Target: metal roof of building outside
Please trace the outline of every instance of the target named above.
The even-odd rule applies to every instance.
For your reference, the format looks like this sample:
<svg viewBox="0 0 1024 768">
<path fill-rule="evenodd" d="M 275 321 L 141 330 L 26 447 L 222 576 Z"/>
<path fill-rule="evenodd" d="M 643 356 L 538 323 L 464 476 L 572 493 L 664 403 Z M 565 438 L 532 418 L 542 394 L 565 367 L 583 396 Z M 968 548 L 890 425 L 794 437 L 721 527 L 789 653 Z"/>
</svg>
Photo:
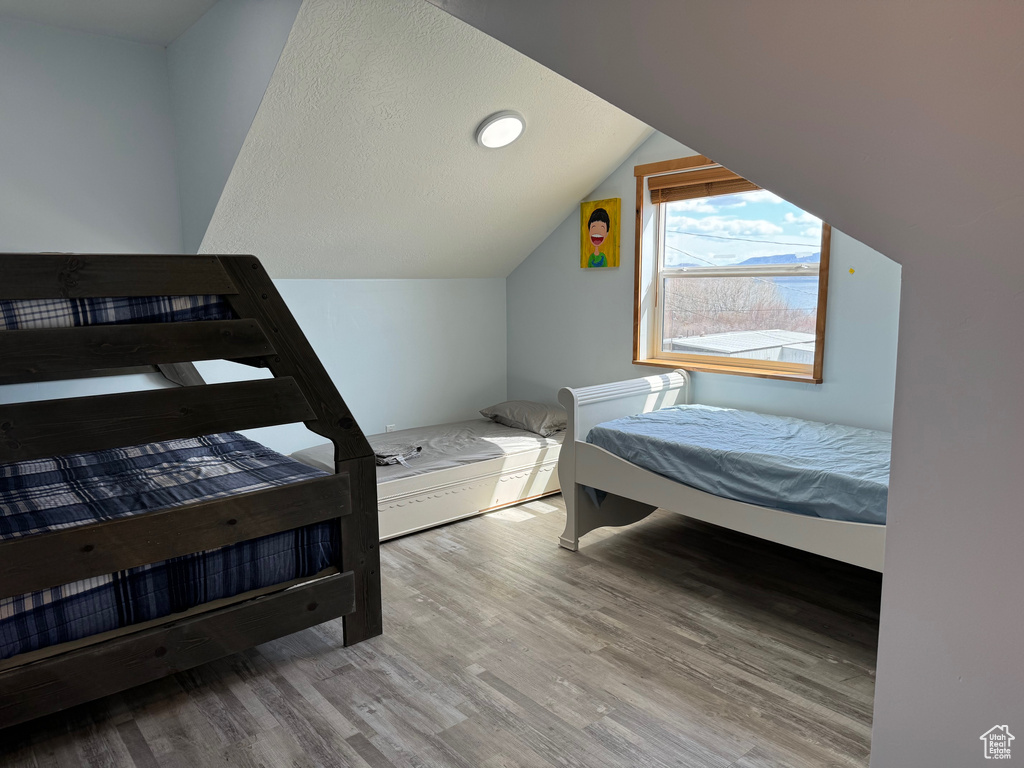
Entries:
<svg viewBox="0 0 1024 768">
<path fill-rule="evenodd" d="M 745 352 L 776 347 L 809 344 L 813 345 L 816 335 L 809 333 L 774 329 L 759 331 L 737 331 L 701 336 L 677 337 L 670 339 L 674 347 L 685 347 L 712 352 L 728 353 Z"/>
</svg>

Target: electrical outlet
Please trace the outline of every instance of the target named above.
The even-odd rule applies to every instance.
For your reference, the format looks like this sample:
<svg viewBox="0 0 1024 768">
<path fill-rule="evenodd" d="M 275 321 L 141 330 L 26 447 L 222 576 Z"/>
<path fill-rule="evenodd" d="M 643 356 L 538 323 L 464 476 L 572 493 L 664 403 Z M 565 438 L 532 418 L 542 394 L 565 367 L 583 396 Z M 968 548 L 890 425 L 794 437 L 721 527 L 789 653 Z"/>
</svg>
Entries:
<svg viewBox="0 0 1024 768">
<path fill-rule="evenodd" d="M 392 424 L 388 424 L 390 425 L 386 425 L 385 430 L 386 428 L 386 432 L 394 432 L 396 428 L 396 425 Z"/>
</svg>

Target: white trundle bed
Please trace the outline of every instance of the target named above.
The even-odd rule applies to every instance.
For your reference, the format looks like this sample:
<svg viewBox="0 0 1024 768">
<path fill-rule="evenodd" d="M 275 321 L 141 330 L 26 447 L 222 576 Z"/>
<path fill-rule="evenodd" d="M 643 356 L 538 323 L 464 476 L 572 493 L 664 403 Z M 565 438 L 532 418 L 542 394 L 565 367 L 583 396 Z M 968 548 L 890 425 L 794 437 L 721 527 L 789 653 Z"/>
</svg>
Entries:
<svg viewBox="0 0 1024 768">
<path fill-rule="evenodd" d="M 560 539 L 561 546 L 576 551 L 581 537 L 599 527 L 627 525 L 639 521 L 658 508 L 880 572 L 884 561 L 885 525 L 820 517 L 737 501 L 704 491 L 640 466 L 586 440 L 593 429 L 610 421 L 690 403 L 690 376 L 683 370 L 667 374 L 583 388 L 563 388 L 558 399 L 568 413 L 568 426 L 558 468 L 567 514 L 566 528 Z M 881 514 L 884 522 L 884 495 Z"/>
<path fill-rule="evenodd" d="M 390 446 L 422 446 L 422 453 L 403 464 L 377 466 L 379 524 L 381 541 L 560 492 L 557 465 L 564 431 L 549 437 L 499 424 L 487 419 L 473 420 L 416 428 L 369 436 L 368 440 L 375 451 L 380 452 Z M 328 444 L 297 451 L 291 457 L 318 469 L 333 464 L 333 446 Z"/>
</svg>

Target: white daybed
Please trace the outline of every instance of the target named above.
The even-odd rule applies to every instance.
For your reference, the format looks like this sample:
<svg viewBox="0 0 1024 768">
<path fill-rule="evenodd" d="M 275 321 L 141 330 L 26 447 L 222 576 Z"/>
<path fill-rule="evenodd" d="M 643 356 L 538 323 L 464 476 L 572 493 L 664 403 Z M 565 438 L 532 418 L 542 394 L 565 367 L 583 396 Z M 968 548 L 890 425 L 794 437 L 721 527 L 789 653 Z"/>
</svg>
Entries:
<svg viewBox="0 0 1024 768">
<path fill-rule="evenodd" d="M 658 410 L 669 406 L 687 404 L 690 399 L 690 376 L 682 370 L 662 375 L 576 389 L 563 388 L 558 397 L 568 414 L 568 426 L 559 461 L 559 474 L 567 511 L 566 529 L 560 538 L 561 547 L 577 551 L 580 537 L 599 527 L 627 525 L 638 521 L 659 508 L 876 571 L 883 571 L 885 526 L 802 515 L 724 498 L 695 488 L 643 468 L 585 440 L 592 429 L 599 424 L 627 416 Z M 598 506 L 586 487 L 608 493 Z"/>
<path fill-rule="evenodd" d="M 408 460 L 408 465 L 377 466 L 379 524 L 381 541 L 559 492 L 557 464 L 564 431 L 549 437 L 499 424 L 487 419 L 473 420 L 416 428 L 369 436 L 368 440 L 376 452 L 387 446 L 415 445 L 424 448 L 421 455 Z M 333 466 L 333 445 L 325 444 L 293 453 L 292 458 L 317 468 Z"/>
</svg>

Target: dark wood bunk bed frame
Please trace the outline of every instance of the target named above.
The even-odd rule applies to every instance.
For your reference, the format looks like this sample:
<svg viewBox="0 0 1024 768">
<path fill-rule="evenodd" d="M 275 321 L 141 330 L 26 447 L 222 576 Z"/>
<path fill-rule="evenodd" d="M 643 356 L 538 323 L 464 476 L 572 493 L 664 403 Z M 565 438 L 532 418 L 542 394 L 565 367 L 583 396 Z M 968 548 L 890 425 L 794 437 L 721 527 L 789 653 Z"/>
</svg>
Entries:
<svg viewBox="0 0 1024 768">
<path fill-rule="evenodd" d="M 88 255 L 0 254 L 0 299 L 30 299 L 221 295 L 229 302 L 237 319 L 0 331 L 0 383 L 20 383 L 156 370 L 185 387 L 0 405 L 0 464 L 300 421 L 335 445 L 335 474 L 288 485 L 0 542 L 0 597 L 11 597 L 329 520 L 338 520 L 341 546 L 337 562 L 315 576 L 237 595 L 160 619 L 0 660 L 0 729 L 184 670 L 341 616 L 346 647 L 382 633 L 375 466 L 371 447 L 259 261 L 251 256 Z M 269 368 L 273 379 L 209 385 L 191 374 L 193 361 L 223 359 Z"/>
</svg>

